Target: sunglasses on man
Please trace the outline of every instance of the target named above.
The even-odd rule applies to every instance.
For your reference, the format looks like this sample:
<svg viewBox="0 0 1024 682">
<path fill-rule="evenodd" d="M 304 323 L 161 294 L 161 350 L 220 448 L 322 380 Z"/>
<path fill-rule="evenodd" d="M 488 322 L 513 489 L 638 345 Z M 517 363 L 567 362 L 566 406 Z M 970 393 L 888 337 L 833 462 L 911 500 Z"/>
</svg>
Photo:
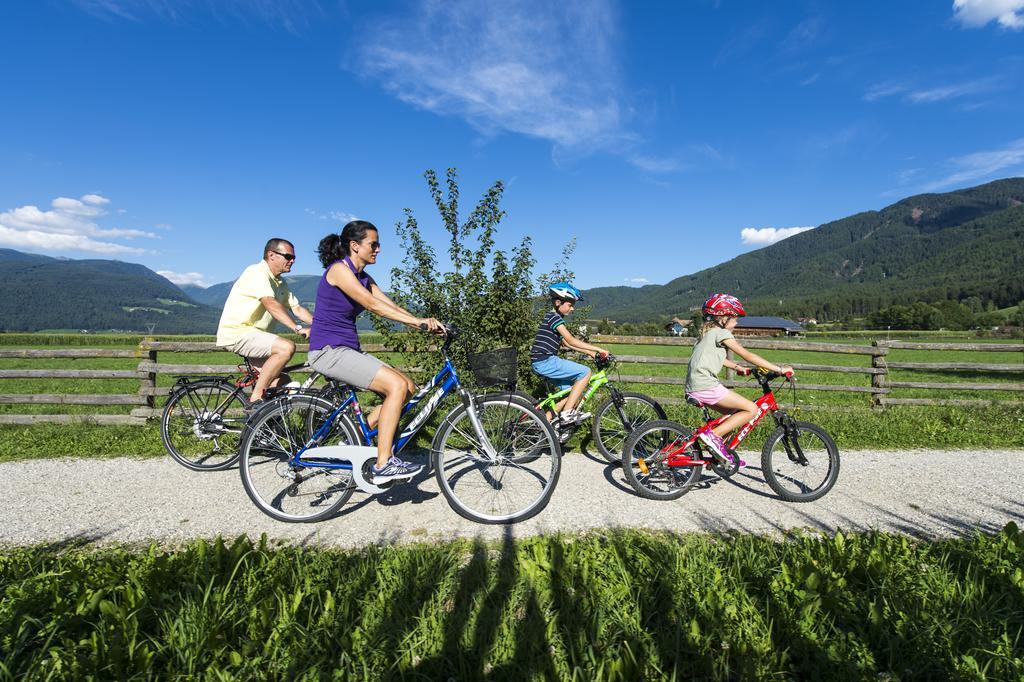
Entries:
<svg viewBox="0 0 1024 682">
<path fill-rule="evenodd" d="M 277 251 L 272 251 L 277 254 L 289 262 L 294 261 L 296 257 L 293 253 L 285 253 Z"/>
</svg>

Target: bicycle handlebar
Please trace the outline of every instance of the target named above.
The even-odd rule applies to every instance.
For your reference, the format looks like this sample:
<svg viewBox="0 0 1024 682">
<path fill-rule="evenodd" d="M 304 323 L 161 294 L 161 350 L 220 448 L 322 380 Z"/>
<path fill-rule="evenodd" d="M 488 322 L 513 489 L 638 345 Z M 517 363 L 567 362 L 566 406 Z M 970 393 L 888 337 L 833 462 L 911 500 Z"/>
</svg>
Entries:
<svg viewBox="0 0 1024 682">
<path fill-rule="evenodd" d="M 760 367 L 754 367 L 751 369 L 751 373 L 762 385 L 766 385 L 769 382 L 781 377 L 785 377 L 787 381 L 792 380 L 793 374 L 791 373 L 781 373 L 773 371 Z"/>
</svg>

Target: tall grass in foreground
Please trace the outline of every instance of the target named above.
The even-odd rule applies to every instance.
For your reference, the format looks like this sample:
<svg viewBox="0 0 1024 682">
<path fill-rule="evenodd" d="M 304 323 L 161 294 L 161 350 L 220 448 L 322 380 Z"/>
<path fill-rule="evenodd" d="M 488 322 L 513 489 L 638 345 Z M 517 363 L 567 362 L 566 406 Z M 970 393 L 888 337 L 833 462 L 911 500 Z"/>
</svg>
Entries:
<svg viewBox="0 0 1024 682">
<path fill-rule="evenodd" d="M 321 679 L 325 678 L 492 679 L 824 678 L 833 679 L 1021 679 L 1024 675 L 1024 573 L 1024 536 L 1012 522 L 997 535 L 925 542 L 887 534 L 768 537 L 653 534 L 635 531 L 511 540 L 494 545 L 465 541 L 434 545 L 370 548 L 353 552 L 269 546 L 266 541 L 196 542 L 177 550 L 34 547 L 0 552 L 0 678 L 50 679 L 194 676 L 229 678 Z"/>
</svg>

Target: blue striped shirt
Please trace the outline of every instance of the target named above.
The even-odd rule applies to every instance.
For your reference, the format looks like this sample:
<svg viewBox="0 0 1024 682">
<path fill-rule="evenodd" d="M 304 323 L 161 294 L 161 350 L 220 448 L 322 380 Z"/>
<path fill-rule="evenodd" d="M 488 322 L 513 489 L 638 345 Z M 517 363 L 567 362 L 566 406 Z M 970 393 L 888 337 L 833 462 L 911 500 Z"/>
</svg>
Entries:
<svg viewBox="0 0 1024 682">
<path fill-rule="evenodd" d="M 562 342 L 560 334 L 556 331 L 557 327 L 564 324 L 564 320 L 557 312 L 549 311 L 541 322 L 530 351 L 531 362 L 540 361 L 557 354 Z"/>
</svg>

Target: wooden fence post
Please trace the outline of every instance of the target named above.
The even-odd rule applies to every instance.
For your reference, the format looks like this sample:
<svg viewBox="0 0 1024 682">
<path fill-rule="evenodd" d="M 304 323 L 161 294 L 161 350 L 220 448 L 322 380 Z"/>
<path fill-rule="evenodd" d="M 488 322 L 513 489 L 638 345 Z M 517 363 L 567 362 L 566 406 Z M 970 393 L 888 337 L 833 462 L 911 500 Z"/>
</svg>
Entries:
<svg viewBox="0 0 1024 682">
<path fill-rule="evenodd" d="M 875 350 L 871 358 L 871 365 L 873 369 L 882 371 L 871 375 L 871 385 L 873 389 L 884 389 L 888 386 L 887 375 L 888 370 L 886 356 L 889 351 L 889 348 L 886 341 L 873 340 L 872 345 Z M 883 393 L 880 390 L 872 393 L 872 408 L 881 408 L 885 406 L 882 400 Z"/>
<path fill-rule="evenodd" d="M 140 394 L 145 394 L 145 405 L 149 408 L 156 408 L 156 398 L 155 391 L 157 384 L 157 373 L 154 371 L 149 371 L 145 378 L 140 378 Z M 145 346 L 148 349 L 144 361 L 155 364 L 158 358 L 158 350 Z M 140 345 L 140 350 L 144 349 L 145 339 Z"/>
<path fill-rule="evenodd" d="M 735 380 L 735 372 L 730 366 L 727 369 L 727 376 L 726 374 L 728 380 Z M 734 361 L 735 357 L 734 353 L 730 349 L 726 348 L 727 353 L 726 354 L 727 360 Z"/>
</svg>

